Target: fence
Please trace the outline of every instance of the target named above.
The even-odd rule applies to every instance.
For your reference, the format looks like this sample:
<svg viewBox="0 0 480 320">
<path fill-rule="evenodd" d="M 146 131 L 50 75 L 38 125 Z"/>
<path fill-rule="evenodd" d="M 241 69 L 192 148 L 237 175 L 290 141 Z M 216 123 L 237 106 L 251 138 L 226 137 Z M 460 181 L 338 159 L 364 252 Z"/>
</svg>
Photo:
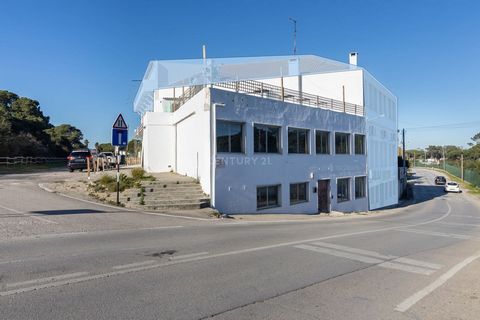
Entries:
<svg viewBox="0 0 480 320">
<path fill-rule="evenodd" d="M 28 165 L 49 164 L 57 164 L 61 165 L 67 162 L 67 158 L 51 157 L 27 157 L 20 156 L 16 157 L 0 157 L 0 166 L 17 166 Z"/>
<path fill-rule="evenodd" d="M 320 108 L 346 113 L 363 116 L 364 114 L 364 108 L 363 106 L 328 98 L 299 91 L 289 89 L 282 86 L 276 86 L 257 81 L 249 80 L 243 81 L 219 83 L 212 84 L 212 87 L 216 87 L 229 90 L 267 98 Z M 175 111 L 202 89 L 202 86 L 194 86 L 182 91 L 184 92 L 178 98 L 174 98 L 173 109 Z"/>
<path fill-rule="evenodd" d="M 442 161 L 438 163 L 426 163 L 417 160 L 414 165 L 417 167 L 423 167 L 434 168 L 443 170 L 443 169 L 454 176 L 461 179 L 462 176 L 461 167 L 453 163 L 445 163 L 445 167 Z M 480 172 L 474 170 L 468 169 L 463 169 L 463 180 L 468 182 L 476 187 L 480 187 Z"/>
</svg>

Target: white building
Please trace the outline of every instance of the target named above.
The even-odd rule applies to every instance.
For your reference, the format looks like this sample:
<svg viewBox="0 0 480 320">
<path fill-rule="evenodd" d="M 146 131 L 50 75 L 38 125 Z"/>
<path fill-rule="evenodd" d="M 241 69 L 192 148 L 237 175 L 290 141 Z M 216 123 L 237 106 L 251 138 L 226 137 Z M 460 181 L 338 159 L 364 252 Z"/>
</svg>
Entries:
<svg viewBox="0 0 480 320">
<path fill-rule="evenodd" d="M 311 55 L 270 57 L 156 61 L 150 62 L 134 102 L 134 110 L 142 115 L 143 137 L 143 166 L 149 172 L 172 171 L 198 179 L 205 193 L 211 197 L 211 205 L 223 213 L 315 213 L 333 210 L 350 212 L 368 210 L 396 204 L 398 195 L 396 142 L 397 138 L 397 98 L 363 68 L 356 66 L 356 54 L 351 54 L 351 65 Z"/>
</svg>

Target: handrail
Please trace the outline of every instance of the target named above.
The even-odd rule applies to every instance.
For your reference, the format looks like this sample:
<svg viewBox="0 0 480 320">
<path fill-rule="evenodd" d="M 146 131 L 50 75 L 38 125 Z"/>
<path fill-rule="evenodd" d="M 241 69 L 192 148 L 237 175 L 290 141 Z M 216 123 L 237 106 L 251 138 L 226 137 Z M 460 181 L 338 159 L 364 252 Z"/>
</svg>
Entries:
<svg viewBox="0 0 480 320">
<path fill-rule="evenodd" d="M 351 114 L 363 116 L 364 114 L 364 108 L 363 106 L 315 95 L 265 83 L 252 80 L 243 81 L 220 83 L 213 84 L 212 87 L 222 88 L 251 95 L 303 105 L 336 111 Z M 179 98 L 175 98 L 173 111 L 176 111 L 182 105 L 197 93 L 203 89 L 203 86 L 194 86 L 187 89 Z"/>
</svg>

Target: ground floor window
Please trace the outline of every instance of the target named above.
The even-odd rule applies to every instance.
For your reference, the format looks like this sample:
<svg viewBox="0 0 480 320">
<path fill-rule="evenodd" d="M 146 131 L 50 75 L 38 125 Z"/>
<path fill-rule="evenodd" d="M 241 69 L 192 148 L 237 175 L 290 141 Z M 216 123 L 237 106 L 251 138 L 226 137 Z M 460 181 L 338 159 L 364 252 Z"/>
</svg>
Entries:
<svg viewBox="0 0 480 320">
<path fill-rule="evenodd" d="M 350 199 L 350 178 L 340 178 L 342 179 L 337 179 L 337 202 L 342 202 L 351 200 Z"/>
<path fill-rule="evenodd" d="M 308 201 L 307 194 L 308 187 L 308 183 L 297 183 L 293 184 L 290 184 L 290 204 L 294 204 Z"/>
<path fill-rule="evenodd" d="M 280 205 L 280 186 L 278 185 L 274 185 L 270 186 L 267 186 L 257 187 L 257 209 L 262 209 L 271 207 L 275 207 Z"/>
<path fill-rule="evenodd" d="M 362 177 L 356 177 L 355 180 L 355 199 L 363 198 L 366 197 L 366 177 L 364 176 Z"/>
</svg>

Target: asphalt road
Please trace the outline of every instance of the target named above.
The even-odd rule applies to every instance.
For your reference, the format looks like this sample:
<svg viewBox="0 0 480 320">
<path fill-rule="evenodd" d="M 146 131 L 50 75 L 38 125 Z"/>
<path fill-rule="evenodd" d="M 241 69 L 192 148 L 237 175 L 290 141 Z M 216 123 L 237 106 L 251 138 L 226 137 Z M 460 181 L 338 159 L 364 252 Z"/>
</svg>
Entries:
<svg viewBox="0 0 480 320">
<path fill-rule="evenodd" d="M 0 177 L 0 319 L 353 319 L 478 319 L 480 312 L 480 203 L 466 194 L 444 194 L 443 189 L 433 185 L 433 173 L 419 170 L 415 190 L 415 203 L 383 214 L 357 219 L 343 218 L 327 220 L 238 223 L 230 220 L 203 221 L 126 211 L 63 197 L 38 189 L 38 182 L 56 180 L 63 173 L 11 175 Z"/>
</svg>

